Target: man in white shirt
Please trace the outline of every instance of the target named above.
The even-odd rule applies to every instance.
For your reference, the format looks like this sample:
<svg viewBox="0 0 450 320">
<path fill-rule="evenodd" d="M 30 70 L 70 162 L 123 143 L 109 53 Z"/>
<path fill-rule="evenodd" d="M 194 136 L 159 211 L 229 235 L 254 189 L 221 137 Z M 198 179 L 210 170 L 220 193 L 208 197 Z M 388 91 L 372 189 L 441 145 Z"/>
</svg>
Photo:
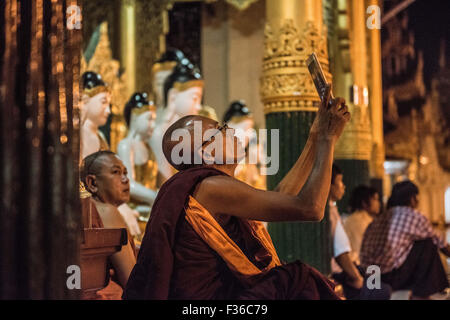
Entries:
<svg viewBox="0 0 450 320">
<path fill-rule="evenodd" d="M 334 278 L 342 283 L 347 298 L 359 296 L 359 292 L 363 285 L 363 278 L 351 257 L 352 248 L 351 248 L 349 239 L 343 227 L 341 218 L 335 202 L 341 200 L 345 192 L 345 185 L 343 182 L 343 174 L 340 168 L 335 164 L 333 164 L 332 171 L 332 177 L 329 198 L 329 205 L 331 232 L 333 243 L 333 249 L 332 270 L 333 274 L 340 273 Z"/>
</svg>

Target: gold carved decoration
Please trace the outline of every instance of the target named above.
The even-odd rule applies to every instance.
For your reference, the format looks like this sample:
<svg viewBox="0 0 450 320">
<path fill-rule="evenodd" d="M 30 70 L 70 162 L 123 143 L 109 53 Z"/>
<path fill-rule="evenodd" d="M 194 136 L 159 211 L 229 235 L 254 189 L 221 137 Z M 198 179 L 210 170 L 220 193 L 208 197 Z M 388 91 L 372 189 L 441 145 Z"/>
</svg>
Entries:
<svg viewBox="0 0 450 320">
<path fill-rule="evenodd" d="M 312 52 L 316 52 L 321 63 L 328 80 L 332 80 L 329 71 L 329 66 L 327 50 L 327 39 L 326 28 L 324 25 L 324 31 L 320 34 L 313 21 L 308 21 L 304 29 L 300 31 L 294 24 L 293 19 L 286 19 L 279 30 L 274 31 L 270 25 L 266 23 L 265 32 L 265 43 L 263 63 L 263 75 L 261 79 L 261 95 L 264 106 L 264 111 L 266 114 L 276 112 L 299 111 L 317 111 L 317 106 L 320 101 L 306 65 L 306 60 Z"/>
<path fill-rule="evenodd" d="M 351 114 L 351 120 L 346 126 L 335 148 L 335 159 L 360 160 L 373 160 L 370 162 L 371 168 L 379 171 L 377 176 L 383 176 L 383 160 L 379 151 L 384 146 L 373 144 L 370 116 L 370 111 L 368 108 L 368 91 L 366 81 L 367 76 L 366 69 L 361 67 L 368 63 L 366 55 L 358 53 L 355 47 L 361 45 L 357 40 L 357 36 L 365 33 L 360 30 L 361 26 L 359 19 L 364 19 L 363 16 L 358 16 L 358 20 L 354 19 L 356 8 L 350 7 L 348 2 L 344 1 L 337 1 L 336 7 L 337 32 L 331 40 L 330 38 L 333 53 L 335 53 L 333 75 L 335 83 L 333 87 L 335 95 L 341 96 L 345 98 Z M 364 10 L 358 10 L 359 15 L 364 15 Z M 353 86 L 353 97 L 348 93 Z"/>
<path fill-rule="evenodd" d="M 103 22 L 100 26 L 100 34 L 98 43 L 95 49 L 94 53 L 89 62 L 86 61 L 84 55 L 82 55 L 81 64 L 81 75 L 86 71 L 93 71 L 99 73 L 104 81 L 107 83 L 111 93 L 111 109 L 112 117 L 110 137 L 110 147 L 112 151 L 116 152 L 118 142 L 126 136 L 126 128 L 123 115 L 123 108 L 128 99 L 127 94 L 126 76 L 125 73 L 119 76 L 120 63 L 112 58 L 112 54 L 108 34 L 108 26 L 107 22 Z"/>
<path fill-rule="evenodd" d="M 346 126 L 335 148 L 335 158 L 342 159 L 367 160 L 371 160 L 373 151 L 371 126 L 368 112 L 367 111 L 367 106 L 356 105 L 348 103 L 349 110 L 351 114 L 352 119 Z"/>
</svg>

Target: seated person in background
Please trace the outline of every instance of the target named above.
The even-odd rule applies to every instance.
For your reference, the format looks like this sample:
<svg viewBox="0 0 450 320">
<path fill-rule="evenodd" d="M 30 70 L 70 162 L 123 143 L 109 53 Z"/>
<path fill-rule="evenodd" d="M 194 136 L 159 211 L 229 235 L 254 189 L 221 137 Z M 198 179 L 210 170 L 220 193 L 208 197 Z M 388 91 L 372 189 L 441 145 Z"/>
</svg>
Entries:
<svg viewBox="0 0 450 320">
<path fill-rule="evenodd" d="M 349 299 L 353 299 L 359 297 L 360 291 L 363 285 L 363 278 L 354 261 L 352 258 L 352 247 L 345 231 L 343 227 L 341 218 L 335 202 L 341 200 L 345 192 L 345 185 L 343 182 L 343 174 L 341 169 L 335 164 L 332 165 L 332 176 L 329 197 L 329 208 L 331 232 L 333 244 L 333 249 L 332 270 L 335 280 L 342 284 L 346 298 Z"/>
<path fill-rule="evenodd" d="M 353 190 L 350 199 L 351 215 L 344 219 L 344 228 L 350 242 L 352 250 L 352 259 L 358 264 L 360 263 L 359 254 L 364 233 L 368 226 L 379 213 L 380 211 L 380 199 L 378 191 L 374 188 L 363 185 L 360 185 Z"/>
<path fill-rule="evenodd" d="M 448 280 L 439 255 L 439 249 L 450 258 L 450 246 L 434 232 L 431 224 L 426 217 L 416 210 L 418 206 L 418 197 L 419 191 L 416 185 L 409 181 L 404 181 L 394 185 L 391 196 L 388 201 L 387 211 L 375 218 L 365 232 L 360 253 L 361 265 L 365 268 L 371 265 L 376 265 L 380 267 L 382 276 L 382 281 L 390 284 L 393 290 L 401 290 L 408 289 L 412 290 L 412 299 L 428 299 L 430 295 L 443 291 L 449 286 Z"/>
<path fill-rule="evenodd" d="M 221 126 L 214 120 L 199 116 L 186 116 L 173 123 L 164 134 L 163 148 L 166 159 L 179 171 L 162 186 L 155 201 L 136 264 L 130 276 L 124 295 L 126 299 L 338 299 L 334 292 L 333 284 L 315 269 L 298 261 L 286 264 L 280 262 L 269 235 L 260 221 L 320 221 L 323 217 L 330 184 L 334 146 L 350 116 L 343 99 L 337 98 L 328 109 L 329 91 L 317 114 L 304 150 L 296 163 L 274 191 L 257 190 L 233 177 L 236 166 L 245 155 L 243 147 L 234 135 L 234 130 Z"/>
<path fill-rule="evenodd" d="M 117 208 L 120 205 L 129 201 L 130 193 L 129 181 L 127 177 L 127 171 L 123 163 L 113 152 L 105 150 L 96 152 L 88 156 L 83 160 L 80 172 L 80 177 L 86 188 L 91 194 L 97 210 L 99 213 L 104 228 L 126 228 L 125 222 Z M 128 231 L 128 244 L 123 246 L 121 250 L 111 256 L 110 261 L 119 285 L 124 288 L 128 280 L 130 273 L 136 262 L 134 244 L 130 234 Z"/>
</svg>

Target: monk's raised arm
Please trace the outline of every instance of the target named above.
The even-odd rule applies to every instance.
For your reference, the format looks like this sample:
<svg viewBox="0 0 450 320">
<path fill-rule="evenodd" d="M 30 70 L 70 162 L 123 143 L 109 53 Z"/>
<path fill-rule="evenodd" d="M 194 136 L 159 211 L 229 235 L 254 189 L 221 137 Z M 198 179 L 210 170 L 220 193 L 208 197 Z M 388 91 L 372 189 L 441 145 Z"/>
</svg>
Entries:
<svg viewBox="0 0 450 320">
<path fill-rule="evenodd" d="M 332 131 L 333 128 L 329 126 L 330 118 L 330 114 L 337 109 L 341 105 L 345 105 L 345 100 L 338 98 L 332 102 L 332 108 L 328 109 L 328 105 L 331 95 L 331 87 L 327 87 L 326 98 L 321 104 L 310 131 L 310 133 L 304 148 L 298 159 L 294 165 L 280 182 L 274 190 L 291 195 L 297 195 L 301 191 L 312 171 L 317 158 L 323 156 L 317 149 L 318 145 L 327 141 L 322 140 L 337 140 L 341 133 Z"/>
<path fill-rule="evenodd" d="M 320 107 L 311 131 L 315 139 L 310 139 L 308 152 L 302 154 L 297 162 L 277 188 L 278 192 L 257 190 L 231 177 L 217 176 L 207 178 L 199 185 L 194 195 L 199 202 L 212 213 L 219 214 L 227 214 L 249 219 L 267 221 L 320 221 L 323 217 L 330 186 L 334 147 L 337 140 L 341 134 L 345 125 L 350 120 L 350 115 L 343 99 L 338 98 L 333 101 L 332 106 L 328 109 L 329 90 L 327 96 L 328 97 Z M 306 167 L 310 167 L 308 175 L 301 171 L 306 162 Z"/>
<path fill-rule="evenodd" d="M 294 165 L 286 175 L 280 182 L 274 190 L 280 192 L 287 194 L 293 195 L 297 195 L 300 191 L 306 182 L 311 172 L 315 162 L 317 155 L 317 134 L 312 132 L 311 132 L 306 143 L 304 148 L 301 154 L 298 159 Z"/>
<path fill-rule="evenodd" d="M 272 222 L 273 221 L 316 221 L 322 219 L 322 214 L 314 203 L 302 199 L 298 197 L 272 191 L 265 191 L 254 188 L 238 180 L 228 176 L 214 176 L 207 178 L 200 183 L 194 195 L 197 201 L 205 207 L 211 214 L 225 214 L 247 219 Z"/>
</svg>

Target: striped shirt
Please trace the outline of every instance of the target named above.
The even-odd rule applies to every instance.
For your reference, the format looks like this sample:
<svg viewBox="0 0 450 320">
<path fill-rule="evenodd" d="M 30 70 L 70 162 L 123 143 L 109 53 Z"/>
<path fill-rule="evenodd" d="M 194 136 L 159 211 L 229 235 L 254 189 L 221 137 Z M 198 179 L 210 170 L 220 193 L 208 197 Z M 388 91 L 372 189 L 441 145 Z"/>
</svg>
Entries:
<svg viewBox="0 0 450 320">
<path fill-rule="evenodd" d="M 362 267 L 366 268 L 371 265 L 376 265 L 380 267 L 382 274 L 389 272 L 400 267 L 405 261 L 412 248 L 415 241 L 431 238 L 434 244 L 439 248 L 444 248 L 446 244 L 444 239 L 436 234 L 427 218 L 417 211 L 412 208 L 403 206 L 398 206 L 392 208 L 385 213 L 379 216 L 370 224 L 365 233 L 361 247 L 360 258 Z"/>
</svg>

